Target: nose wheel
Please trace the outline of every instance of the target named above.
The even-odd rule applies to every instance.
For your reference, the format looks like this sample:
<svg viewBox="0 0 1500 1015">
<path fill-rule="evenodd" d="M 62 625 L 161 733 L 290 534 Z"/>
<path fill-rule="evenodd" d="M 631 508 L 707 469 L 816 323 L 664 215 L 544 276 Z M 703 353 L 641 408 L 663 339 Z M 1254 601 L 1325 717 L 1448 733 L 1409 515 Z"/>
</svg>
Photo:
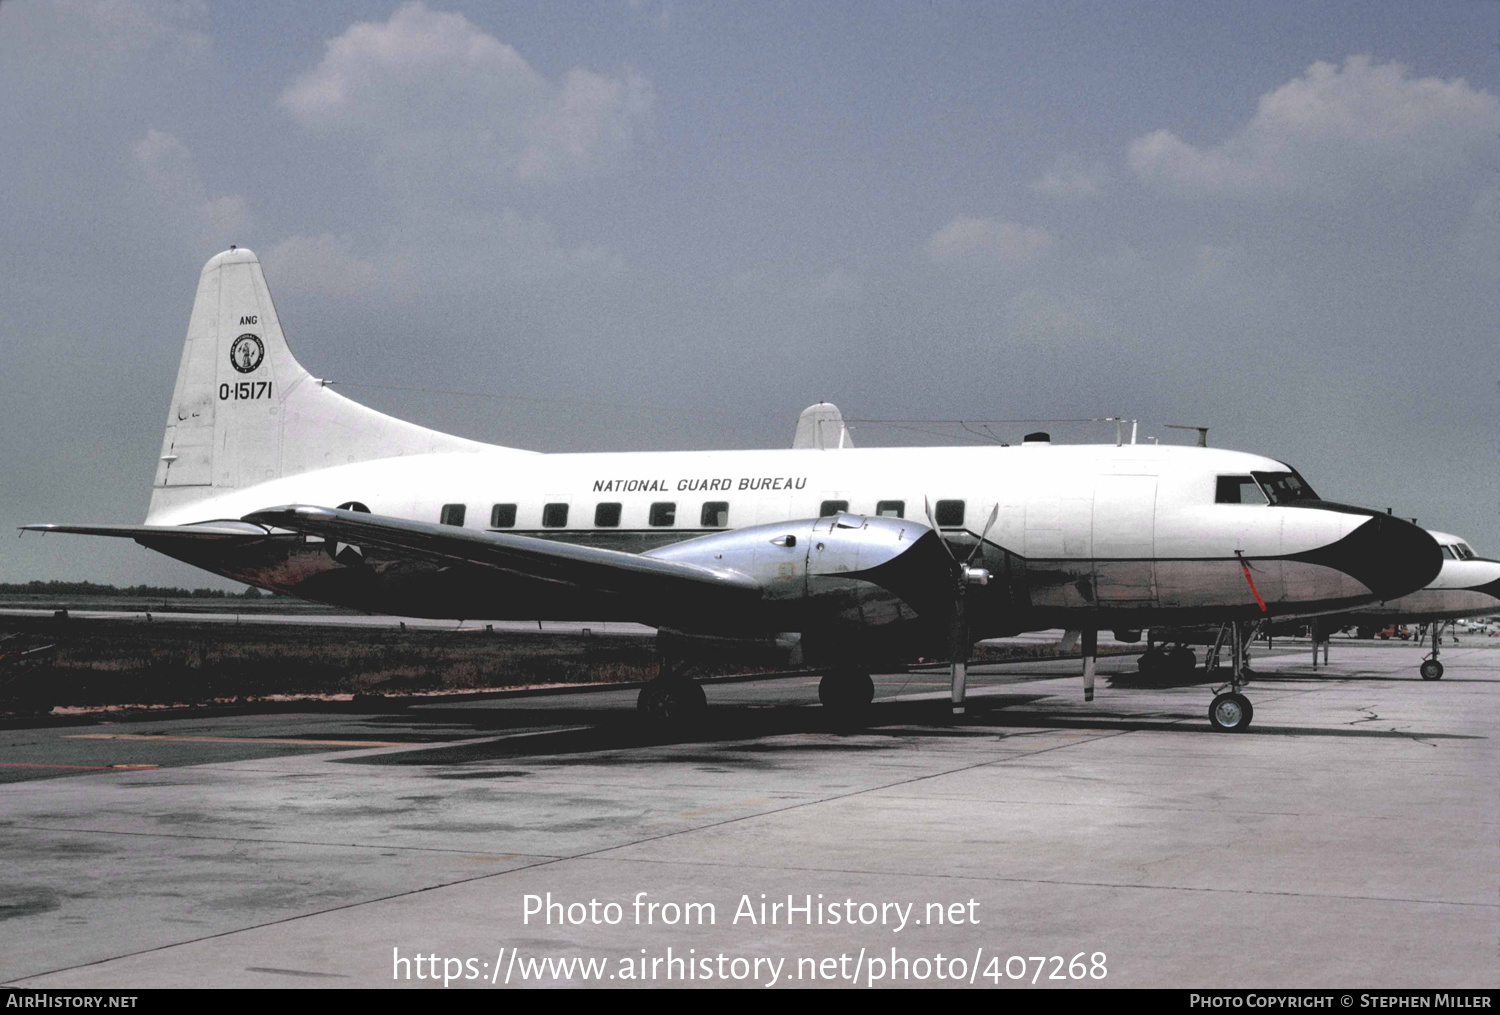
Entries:
<svg viewBox="0 0 1500 1015">
<path fill-rule="evenodd" d="M 1228 732 L 1240 732 L 1248 728 L 1253 717 L 1253 706 L 1245 696 L 1237 692 L 1226 692 L 1216 696 L 1211 704 L 1208 712 L 1211 725 L 1218 730 Z"/>
</svg>

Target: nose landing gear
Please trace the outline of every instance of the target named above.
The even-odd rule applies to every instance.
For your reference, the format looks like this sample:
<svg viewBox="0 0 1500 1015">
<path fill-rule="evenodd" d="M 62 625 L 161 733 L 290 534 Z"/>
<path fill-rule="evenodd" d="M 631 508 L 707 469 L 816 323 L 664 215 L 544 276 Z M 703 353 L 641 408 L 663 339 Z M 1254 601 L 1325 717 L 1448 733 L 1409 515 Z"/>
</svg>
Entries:
<svg viewBox="0 0 1500 1015">
<path fill-rule="evenodd" d="M 1245 681 L 1245 638 L 1247 625 L 1235 622 L 1224 626 L 1209 657 L 1212 662 L 1216 662 L 1219 650 L 1228 634 L 1230 643 L 1232 664 L 1229 683 L 1214 689 L 1216 694 L 1208 710 L 1209 721 L 1214 729 L 1226 732 L 1242 732 L 1249 727 L 1253 718 L 1253 705 L 1241 691 Z"/>
<path fill-rule="evenodd" d="M 1441 662 L 1435 658 L 1424 660 L 1420 667 L 1420 673 L 1423 680 L 1440 680 L 1444 672 L 1444 668 Z"/>
<path fill-rule="evenodd" d="M 1445 670 L 1439 659 L 1442 628 L 1446 625 L 1443 621 L 1436 621 L 1430 625 L 1432 633 L 1432 642 L 1430 654 L 1422 663 L 1419 671 L 1422 679 L 1427 681 L 1440 680 Z"/>
</svg>

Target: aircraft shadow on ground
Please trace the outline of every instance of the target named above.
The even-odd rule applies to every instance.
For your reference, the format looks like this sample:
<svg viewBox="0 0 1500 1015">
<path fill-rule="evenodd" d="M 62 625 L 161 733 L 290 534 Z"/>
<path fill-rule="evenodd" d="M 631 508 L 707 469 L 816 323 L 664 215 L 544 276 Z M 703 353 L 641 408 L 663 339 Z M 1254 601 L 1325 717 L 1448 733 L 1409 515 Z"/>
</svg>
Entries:
<svg viewBox="0 0 1500 1015">
<path fill-rule="evenodd" d="M 775 755 L 847 753 L 851 755 L 888 749 L 891 739 L 957 739 L 1005 736 L 1007 730 L 1066 729 L 1106 733 L 1161 732 L 1192 735 L 1211 732 L 1205 713 L 1162 712 L 1140 717 L 1073 709 L 1051 711 L 1033 707 L 1049 695 L 990 695 L 970 699 L 966 716 L 954 720 L 947 700 L 875 702 L 857 724 L 820 708 L 803 705 L 711 706 L 702 718 L 678 732 L 649 727 L 632 711 L 591 709 L 527 709 L 524 723 L 485 722 L 468 710 L 424 710 L 423 719 L 446 724 L 472 723 L 475 733 L 515 726 L 539 728 L 535 733 L 481 743 L 461 744 L 344 759 L 343 763 L 385 766 L 457 766 L 508 759 L 549 758 L 552 764 L 593 764 L 615 752 L 647 752 L 641 758 L 656 763 L 733 763 L 741 767 L 762 762 L 769 768 Z M 1344 727 L 1254 726 L 1240 736 L 1328 737 L 1369 739 L 1470 740 L 1482 736 Z M 697 745 L 704 751 L 656 751 Z M 410 722 L 414 716 L 390 717 L 391 721 Z M 795 740 L 777 740 L 792 735 L 813 735 Z M 572 728 L 547 730 L 548 725 Z"/>
</svg>

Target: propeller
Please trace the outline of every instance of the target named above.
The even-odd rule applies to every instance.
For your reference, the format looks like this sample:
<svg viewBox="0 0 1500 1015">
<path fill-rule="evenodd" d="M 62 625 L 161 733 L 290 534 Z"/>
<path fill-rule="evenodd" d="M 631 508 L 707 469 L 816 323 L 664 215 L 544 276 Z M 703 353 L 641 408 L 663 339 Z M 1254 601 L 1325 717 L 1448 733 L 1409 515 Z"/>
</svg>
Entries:
<svg viewBox="0 0 1500 1015">
<path fill-rule="evenodd" d="M 989 532 L 998 517 L 999 506 L 997 501 L 983 528 L 979 539 L 967 557 L 960 561 L 942 537 L 942 532 L 936 521 L 928 498 L 924 497 L 924 508 L 929 525 L 939 538 L 952 563 L 953 590 L 952 607 L 949 617 L 948 654 L 950 661 L 952 710 L 956 716 L 965 713 L 966 674 L 972 646 L 966 601 L 969 587 L 975 585 L 987 585 L 991 574 L 986 568 L 971 566 L 983 547 Z"/>
</svg>

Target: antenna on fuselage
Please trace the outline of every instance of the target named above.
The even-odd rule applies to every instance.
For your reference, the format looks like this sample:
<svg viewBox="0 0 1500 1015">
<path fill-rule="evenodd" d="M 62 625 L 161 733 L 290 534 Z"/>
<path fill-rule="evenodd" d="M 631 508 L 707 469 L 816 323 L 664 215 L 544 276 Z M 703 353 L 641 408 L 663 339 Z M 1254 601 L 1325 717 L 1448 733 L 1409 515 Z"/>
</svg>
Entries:
<svg viewBox="0 0 1500 1015">
<path fill-rule="evenodd" d="M 1187 430 L 1192 430 L 1197 432 L 1197 446 L 1207 448 L 1207 433 L 1210 427 L 1204 426 L 1173 424 L 1163 424 L 1167 428 Z"/>
</svg>

